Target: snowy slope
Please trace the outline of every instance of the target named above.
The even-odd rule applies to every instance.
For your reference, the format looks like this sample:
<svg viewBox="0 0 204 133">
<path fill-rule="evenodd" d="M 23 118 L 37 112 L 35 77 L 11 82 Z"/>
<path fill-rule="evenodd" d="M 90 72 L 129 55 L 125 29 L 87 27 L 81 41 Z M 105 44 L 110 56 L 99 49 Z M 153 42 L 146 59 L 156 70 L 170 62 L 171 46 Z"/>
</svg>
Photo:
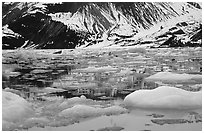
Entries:
<svg viewBox="0 0 204 133">
<path fill-rule="evenodd" d="M 87 47 L 101 47 L 115 45 L 123 46 L 130 45 L 137 45 L 138 41 L 150 39 L 152 41 L 156 41 L 151 37 L 156 37 L 166 31 L 157 31 L 162 26 L 166 29 L 173 22 L 176 24 L 181 20 L 186 21 L 186 14 L 193 20 L 199 18 L 202 10 L 199 4 L 192 3 L 176 2 L 175 3 L 169 2 L 120 2 L 116 3 L 106 2 L 96 3 L 92 2 L 70 3 L 35 3 L 29 2 L 25 3 L 15 2 L 13 3 L 3 3 L 3 18 L 2 20 L 3 26 L 7 24 L 9 29 L 16 33 L 20 34 L 24 40 L 22 44 L 24 48 L 30 47 L 37 48 L 64 48 Z M 148 30 L 153 27 L 156 33 L 150 32 Z M 7 39 L 8 40 L 6 36 L 4 36 L 3 41 Z M 184 16 L 185 19 L 178 18 Z M 12 48 L 13 46 L 8 47 Z"/>
</svg>

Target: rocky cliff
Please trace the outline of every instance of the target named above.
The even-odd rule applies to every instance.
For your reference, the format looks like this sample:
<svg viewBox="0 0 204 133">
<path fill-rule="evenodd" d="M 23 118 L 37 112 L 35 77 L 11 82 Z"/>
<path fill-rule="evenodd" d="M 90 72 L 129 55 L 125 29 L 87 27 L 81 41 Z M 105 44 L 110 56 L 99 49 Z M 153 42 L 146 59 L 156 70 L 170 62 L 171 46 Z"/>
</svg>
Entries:
<svg viewBox="0 0 204 133">
<path fill-rule="evenodd" d="M 202 10 L 199 3 L 175 3 L 157 2 L 153 3 L 149 2 L 134 2 L 136 3 L 122 2 L 117 3 L 105 2 L 85 2 L 77 3 L 73 2 L 57 3 L 42 3 L 26 2 L 24 3 L 18 2 L 12 3 L 2 3 L 2 26 L 3 34 L 2 39 L 3 45 L 3 49 L 28 48 L 45 49 L 60 48 L 64 48 L 93 47 L 120 46 L 151 44 L 159 46 L 201 46 L 202 32 L 201 16 Z"/>
</svg>

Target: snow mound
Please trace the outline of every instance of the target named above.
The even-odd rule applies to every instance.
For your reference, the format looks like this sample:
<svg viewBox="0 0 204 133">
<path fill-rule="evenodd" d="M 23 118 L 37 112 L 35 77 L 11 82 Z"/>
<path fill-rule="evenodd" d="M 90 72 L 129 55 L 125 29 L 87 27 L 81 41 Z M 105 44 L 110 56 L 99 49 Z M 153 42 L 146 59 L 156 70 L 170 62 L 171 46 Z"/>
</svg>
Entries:
<svg viewBox="0 0 204 133">
<path fill-rule="evenodd" d="M 59 113 L 59 116 L 62 117 L 78 117 L 82 118 L 98 116 L 103 115 L 111 115 L 120 114 L 126 112 L 127 110 L 119 106 L 115 106 L 104 108 L 88 106 L 89 105 L 76 105 L 71 108 L 66 109 Z"/>
<path fill-rule="evenodd" d="M 177 82 L 182 81 L 197 80 L 202 79 L 202 75 L 187 74 L 183 73 L 185 74 L 180 74 L 169 72 L 159 72 L 146 78 L 145 79 L 145 80 L 150 81 L 168 81 Z"/>
<path fill-rule="evenodd" d="M 201 91 L 197 92 L 191 92 L 183 90 L 179 88 L 166 86 L 161 86 L 153 90 L 139 90 L 132 93 L 125 97 L 124 102 L 126 106 L 131 107 L 141 108 L 148 109 L 176 109 L 180 110 L 189 109 L 194 109 L 201 108 L 202 106 L 202 93 Z"/>
<path fill-rule="evenodd" d="M 33 109 L 32 109 L 30 104 L 24 99 L 17 95 L 10 92 L 8 92 L 2 91 L 2 117 L 3 121 L 12 122 L 16 122 L 22 120 L 27 117 L 31 116 L 34 112 Z"/>
<path fill-rule="evenodd" d="M 59 113 L 59 116 L 70 117 L 70 116 L 74 117 L 72 116 L 79 117 L 87 117 L 94 116 L 98 113 L 99 109 L 98 108 L 90 107 L 92 106 L 82 105 L 76 105 L 71 108 L 66 109 Z"/>
</svg>

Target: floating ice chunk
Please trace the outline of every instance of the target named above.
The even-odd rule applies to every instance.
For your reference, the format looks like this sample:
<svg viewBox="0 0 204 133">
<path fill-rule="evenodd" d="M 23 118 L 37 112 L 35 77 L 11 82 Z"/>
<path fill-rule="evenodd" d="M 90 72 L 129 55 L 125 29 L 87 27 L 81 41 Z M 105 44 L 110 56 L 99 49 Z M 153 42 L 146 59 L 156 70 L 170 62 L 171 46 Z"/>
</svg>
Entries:
<svg viewBox="0 0 204 133">
<path fill-rule="evenodd" d="M 16 122 L 22 120 L 27 117 L 31 116 L 33 113 L 33 109 L 32 109 L 30 104 L 24 99 L 17 95 L 10 92 L 7 92 L 3 91 L 2 94 L 2 119 L 9 122 Z"/>
<path fill-rule="evenodd" d="M 80 99 L 85 100 L 86 100 L 86 96 L 82 95 L 81 94 Z"/>
<path fill-rule="evenodd" d="M 59 88 L 45 87 L 47 88 L 43 88 L 43 89 L 39 91 L 45 93 L 50 93 L 61 92 L 66 91 L 66 90 Z"/>
<path fill-rule="evenodd" d="M 180 74 L 169 72 L 159 72 L 146 78 L 145 79 L 145 80 L 152 81 L 169 81 L 176 82 L 183 81 L 196 80 L 200 80 L 202 79 L 202 75 L 191 74 L 187 74 L 183 73 L 185 74 Z"/>
<path fill-rule="evenodd" d="M 139 108 L 152 109 L 176 109 L 180 110 L 187 109 L 194 109 L 201 108 L 202 106 L 202 93 L 201 91 L 197 92 L 191 92 L 183 90 L 179 88 L 166 86 L 161 86 L 153 90 L 139 90 L 132 93 L 125 97 L 124 102 L 126 106 Z"/>
<path fill-rule="evenodd" d="M 75 97 L 67 99 L 60 103 L 58 107 L 61 109 L 64 109 L 69 108 L 75 105 L 81 104 L 86 105 L 95 105 L 96 103 L 97 102 L 91 99 L 88 99 L 84 96 L 83 95 L 80 97 Z"/>
<path fill-rule="evenodd" d="M 119 106 L 115 106 L 104 108 L 97 107 L 85 105 L 76 105 L 71 108 L 66 109 L 60 112 L 59 115 L 61 117 L 81 117 L 79 118 L 90 117 L 104 115 L 114 115 L 118 114 L 125 113 L 127 110 Z"/>
<path fill-rule="evenodd" d="M 75 105 L 74 107 L 66 109 L 59 113 L 59 116 L 70 117 L 85 117 L 96 116 L 99 112 L 100 114 L 99 110 L 101 109 L 85 105 Z"/>
</svg>

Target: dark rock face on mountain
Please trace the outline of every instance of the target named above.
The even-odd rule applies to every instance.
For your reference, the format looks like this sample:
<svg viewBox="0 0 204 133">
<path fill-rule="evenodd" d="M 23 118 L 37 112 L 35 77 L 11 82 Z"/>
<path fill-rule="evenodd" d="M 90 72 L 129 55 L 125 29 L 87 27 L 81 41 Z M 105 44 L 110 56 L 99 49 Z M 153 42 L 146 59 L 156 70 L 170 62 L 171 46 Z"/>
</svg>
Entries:
<svg viewBox="0 0 204 133">
<path fill-rule="evenodd" d="M 159 40 L 159 38 L 165 38 L 165 41 L 162 43 L 161 43 L 160 47 L 186 47 L 184 46 L 193 47 L 197 47 L 202 46 L 202 41 L 201 43 L 202 35 L 202 24 L 197 24 L 193 22 L 193 26 L 188 22 L 184 22 L 180 23 L 177 23 L 175 27 L 173 27 L 166 32 L 166 33 L 156 37 L 157 40 Z"/>
<path fill-rule="evenodd" d="M 198 18 L 202 19 L 201 15 L 197 17 L 190 17 L 197 13 L 201 14 L 202 10 L 200 4 L 191 2 L 187 3 L 172 3 L 158 2 L 154 3 L 148 2 L 140 2 L 130 3 L 126 2 L 112 3 L 102 2 L 98 3 L 88 2 L 82 2 L 80 3 L 76 2 L 54 3 L 41 3 L 27 2 L 23 3 L 17 2 L 12 3 L 2 3 L 2 21 L 3 33 L 2 40 L 3 44 L 2 49 L 28 48 L 45 49 L 61 48 L 70 49 L 70 48 L 94 46 L 99 44 L 103 47 L 103 43 L 108 46 L 115 45 L 123 46 L 134 45 L 140 45 L 148 43 L 154 43 L 160 46 L 192 46 L 196 45 L 201 46 L 202 33 L 201 22 Z M 169 21 L 182 16 L 188 16 L 190 18 L 184 19 L 183 23 L 178 22 L 173 25 L 167 26 L 166 24 L 162 25 L 159 23 L 165 23 Z M 159 27 L 153 34 L 147 31 L 153 27 Z M 146 38 L 149 34 L 150 38 Z M 187 37 L 189 40 L 185 41 Z"/>
</svg>

